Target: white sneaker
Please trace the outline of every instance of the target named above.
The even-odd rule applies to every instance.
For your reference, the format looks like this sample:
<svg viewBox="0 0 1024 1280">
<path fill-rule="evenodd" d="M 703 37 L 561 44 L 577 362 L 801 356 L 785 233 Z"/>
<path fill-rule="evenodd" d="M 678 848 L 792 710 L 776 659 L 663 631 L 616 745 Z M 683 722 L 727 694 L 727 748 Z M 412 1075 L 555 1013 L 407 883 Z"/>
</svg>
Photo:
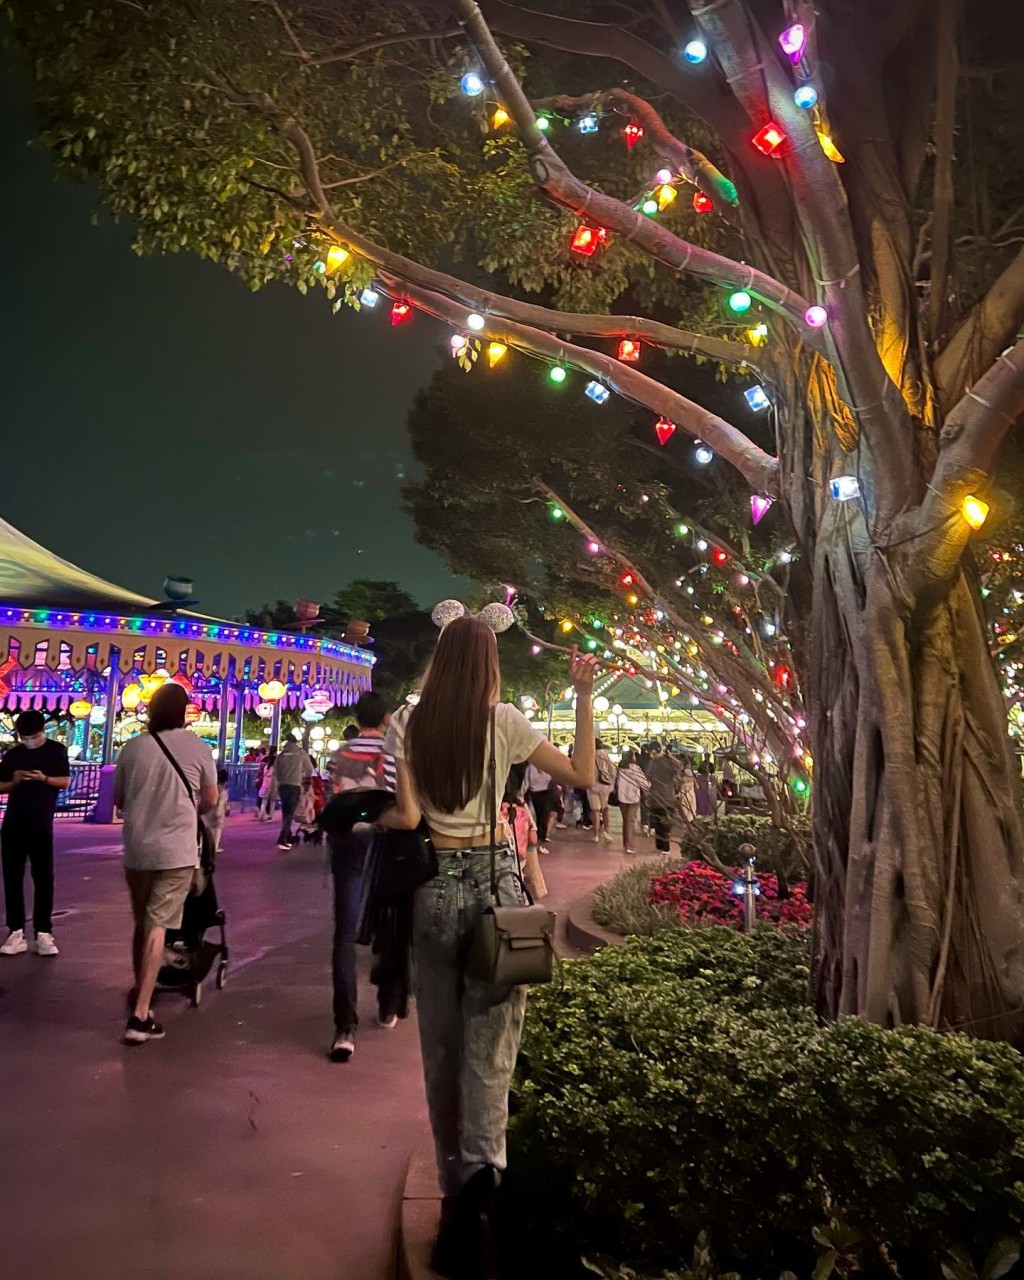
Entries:
<svg viewBox="0 0 1024 1280">
<path fill-rule="evenodd" d="M 42 956 L 57 956 L 59 951 L 52 933 L 40 932 L 36 936 L 35 947 L 36 953 Z"/>
<path fill-rule="evenodd" d="M 397 1015 L 393 1015 L 386 1019 L 382 1019 L 378 1016 L 378 1026 L 383 1029 L 394 1029 L 398 1023 L 398 1019 Z"/>
<path fill-rule="evenodd" d="M 6 940 L 0 948 L 0 954 L 7 956 L 12 956 L 26 952 L 28 949 L 28 944 L 25 938 L 23 929 L 11 930 Z"/>
</svg>

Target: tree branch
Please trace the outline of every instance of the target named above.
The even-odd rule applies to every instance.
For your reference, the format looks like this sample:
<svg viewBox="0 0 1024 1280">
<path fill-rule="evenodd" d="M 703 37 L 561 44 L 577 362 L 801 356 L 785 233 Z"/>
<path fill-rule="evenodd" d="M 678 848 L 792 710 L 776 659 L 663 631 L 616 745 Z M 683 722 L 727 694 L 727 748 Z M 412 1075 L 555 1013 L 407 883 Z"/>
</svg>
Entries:
<svg viewBox="0 0 1024 1280">
<path fill-rule="evenodd" d="M 935 380 L 942 403 L 948 409 L 979 376 L 1024 323 L 1024 249 L 1022 249 L 995 280 L 984 297 L 965 315 L 934 362 Z"/>
<path fill-rule="evenodd" d="M 443 39 L 461 36 L 463 32 L 462 25 L 452 25 L 442 28 L 406 32 L 371 38 L 360 43 L 331 53 L 313 57 L 305 54 L 305 59 L 313 65 L 322 66 L 342 61 L 350 61 L 385 47 L 434 39 Z"/>
<path fill-rule="evenodd" d="M 536 185 L 555 202 L 579 216 L 614 231 L 635 243 L 650 257 L 668 266 L 723 286 L 748 290 L 771 309 L 786 318 L 812 347 L 820 345 L 818 332 L 807 326 L 803 318 L 808 303 L 796 293 L 762 272 L 686 242 L 627 205 L 583 183 L 569 170 L 538 126 L 532 108 L 484 20 L 476 0 L 453 0 L 507 111 L 513 119 L 527 152 L 527 162 Z"/>
<path fill-rule="evenodd" d="M 958 54 L 956 43 L 956 27 L 960 0 L 940 0 L 938 21 L 937 94 L 935 121 L 935 152 L 933 186 L 931 280 L 928 311 L 930 335 L 933 341 L 939 341 L 944 329 L 947 287 L 950 268 L 953 204 L 954 196 L 953 173 Z"/>
</svg>

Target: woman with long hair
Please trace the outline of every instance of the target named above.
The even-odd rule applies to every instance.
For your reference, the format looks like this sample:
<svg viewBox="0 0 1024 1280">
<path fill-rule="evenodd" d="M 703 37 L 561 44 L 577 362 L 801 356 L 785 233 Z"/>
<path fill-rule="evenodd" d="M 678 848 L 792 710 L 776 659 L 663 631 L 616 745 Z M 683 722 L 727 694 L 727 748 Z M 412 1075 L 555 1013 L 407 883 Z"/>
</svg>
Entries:
<svg viewBox="0 0 1024 1280">
<path fill-rule="evenodd" d="M 416 706 L 403 708 L 392 719 L 384 749 L 396 757 L 398 773 L 396 806 L 382 817 L 382 826 L 414 830 L 425 820 L 438 860 L 438 875 L 415 891 L 413 934 L 414 979 L 426 1092 L 443 1200 L 441 1227 L 431 1263 L 441 1275 L 459 1280 L 483 1277 L 487 1216 L 500 1173 L 504 1169 L 509 1090 L 524 1017 L 526 994 L 524 987 L 486 983 L 464 972 L 465 951 L 482 911 L 491 905 L 491 839 L 497 842 L 497 904 L 511 907 L 524 902 L 511 847 L 504 832 L 490 829 L 491 805 L 500 806 L 510 766 L 528 761 L 563 785 L 589 787 L 595 775 L 591 698 L 597 663 L 572 651 L 569 676 L 576 690 L 576 747 L 572 760 L 547 741 L 514 705 L 502 702 L 496 636 L 484 622 L 464 615 L 444 627 Z M 493 777 L 489 768 L 492 719 L 496 762 Z"/>
<path fill-rule="evenodd" d="M 623 850 L 627 854 L 633 854 L 636 820 L 642 800 L 650 792 L 650 783 L 638 762 L 636 751 L 628 750 L 623 753 L 618 770 L 616 784 L 622 821 Z"/>
</svg>

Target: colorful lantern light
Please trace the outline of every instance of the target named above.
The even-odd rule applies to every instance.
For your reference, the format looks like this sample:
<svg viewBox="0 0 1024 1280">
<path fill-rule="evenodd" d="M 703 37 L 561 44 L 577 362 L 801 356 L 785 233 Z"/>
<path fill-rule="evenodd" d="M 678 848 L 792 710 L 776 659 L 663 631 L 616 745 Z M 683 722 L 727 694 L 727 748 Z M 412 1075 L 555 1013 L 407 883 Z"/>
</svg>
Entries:
<svg viewBox="0 0 1024 1280">
<path fill-rule="evenodd" d="M 567 372 L 563 365 L 553 365 L 549 371 L 549 380 L 556 384 L 561 384 L 566 380 Z"/>
<path fill-rule="evenodd" d="M 769 496 L 757 494 L 752 494 L 750 499 L 751 515 L 753 525 L 757 526 L 768 512 L 772 505 L 774 500 Z"/>
<path fill-rule="evenodd" d="M 331 272 L 335 271 L 341 267 L 351 256 L 348 250 L 339 245 L 332 245 L 328 250 L 326 256 L 327 269 Z"/>
<path fill-rule="evenodd" d="M 121 692 L 121 701 L 123 709 L 128 710 L 134 710 L 139 706 L 142 700 L 142 689 L 140 685 L 136 683 L 132 683 L 125 686 Z"/>
<path fill-rule="evenodd" d="M 642 202 L 640 207 L 641 211 L 648 216 L 653 216 L 659 211 L 658 206 L 658 202 L 654 197 L 649 197 Z"/>
<path fill-rule="evenodd" d="M 730 295 L 728 299 L 728 306 L 734 312 L 740 314 L 744 313 L 749 310 L 753 303 L 752 296 L 745 290 L 738 290 Z"/>
<path fill-rule="evenodd" d="M 89 716 L 92 710 L 92 704 L 85 700 L 81 699 L 77 699 L 69 705 L 68 710 L 70 716 L 76 720 L 83 719 Z"/>
<path fill-rule="evenodd" d="M 780 46 L 794 64 L 799 62 L 806 46 L 806 32 L 804 26 L 800 23 L 795 23 L 783 31 L 778 37 Z"/>
<path fill-rule="evenodd" d="M 756 384 L 744 391 L 744 396 L 751 410 L 757 412 L 769 407 L 771 402 L 764 389 L 760 384 Z"/>
<path fill-rule="evenodd" d="M 708 465 L 714 458 L 714 453 L 705 443 L 698 442 L 694 455 L 696 461 L 701 465 Z"/>
<path fill-rule="evenodd" d="M 570 246 L 573 251 L 585 256 L 592 256 L 598 249 L 607 243 L 608 233 L 606 228 L 581 225 L 574 232 Z"/>
<path fill-rule="evenodd" d="M 587 112 L 578 119 L 577 126 L 581 134 L 589 134 L 596 133 L 599 128 L 598 118 L 595 112 Z"/>
<path fill-rule="evenodd" d="M 405 322 L 411 318 L 412 312 L 411 304 L 403 300 L 398 300 L 393 303 L 390 313 L 390 322 L 392 326 L 397 326 Z"/>
<path fill-rule="evenodd" d="M 699 214 L 703 214 L 710 213 L 714 207 L 713 201 L 701 191 L 699 190 L 695 192 L 692 201 L 692 206 L 695 212 Z"/>
<path fill-rule="evenodd" d="M 768 325 L 762 321 L 747 330 L 746 335 L 747 341 L 755 347 L 759 347 L 765 344 L 769 335 Z"/>
<path fill-rule="evenodd" d="M 460 82 L 460 86 L 462 91 L 466 96 L 475 97 L 480 95 L 484 90 L 484 82 L 477 72 L 470 71 L 463 75 Z"/>
<path fill-rule="evenodd" d="M 632 150 L 636 144 L 644 136 L 644 131 L 642 127 L 634 122 L 630 122 L 625 127 L 623 132 L 628 150 Z"/>
<path fill-rule="evenodd" d="M 676 200 L 678 194 L 676 188 L 670 184 L 664 184 L 658 188 L 656 194 L 659 210 L 663 210 Z"/>
<path fill-rule="evenodd" d="M 839 150 L 830 135 L 818 128 L 816 132 L 820 145 L 825 155 L 834 163 L 845 163 L 845 158 Z"/>
<path fill-rule="evenodd" d="M 497 129 L 503 126 L 509 122 L 510 118 L 509 114 L 504 107 L 499 105 L 495 110 L 492 119 L 492 126 Z"/>
<path fill-rule="evenodd" d="M 536 127 L 543 132 L 546 132 L 550 126 L 550 118 L 544 115 L 536 116 Z"/>
<path fill-rule="evenodd" d="M 961 509 L 964 518 L 973 530 L 978 530 L 983 526 L 987 518 L 990 508 L 989 504 L 973 495 L 968 495 L 963 501 Z"/>
<path fill-rule="evenodd" d="M 770 121 L 752 136 L 751 143 L 766 156 L 772 156 L 786 140 L 786 135 L 780 126 L 772 121 Z"/>
<path fill-rule="evenodd" d="M 795 105 L 803 109 L 809 109 L 816 105 L 818 98 L 817 90 L 811 84 L 802 84 L 794 92 L 793 98 Z"/>
<path fill-rule="evenodd" d="M 378 292 L 371 287 L 366 287 L 360 292 L 359 299 L 361 305 L 368 308 L 374 308 L 378 304 L 380 296 Z"/>
<path fill-rule="evenodd" d="M 467 336 L 463 334 L 454 334 L 450 339 L 450 345 L 452 356 L 456 359 L 465 352 L 468 346 L 469 340 Z"/>
<path fill-rule="evenodd" d="M 659 417 L 655 425 L 655 430 L 659 445 L 664 447 L 677 430 L 676 424 L 663 417 Z"/>
<path fill-rule="evenodd" d="M 859 480 L 856 476 L 842 475 L 833 478 L 830 483 L 830 491 L 833 498 L 838 501 L 849 501 L 859 496 L 860 492 Z"/>
<path fill-rule="evenodd" d="M 638 340 L 626 339 L 621 339 L 618 345 L 618 350 L 617 354 L 620 361 L 628 363 L 635 363 L 639 360 L 641 352 L 641 344 Z"/>
<path fill-rule="evenodd" d="M 486 323 L 484 316 L 478 313 L 472 312 L 467 315 L 466 320 L 466 324 L 468 328 L 475 331 L 479 331 L 483 329 Z"/>
<path fill-rule="evenodd" d="M 707 58 L 708 50 L 706 44 L 701 39 L 694 39 L 686 43 L 683 49 L 683 56 L 686 61 L 692 65 L 697 65 L 703 62 Z"/>
<path fill-rule="evenodd" d="M 819 305 L 811 305 L 805 313 L 805 321 L 809 327 L 816 329 L 824 326 L 828 320 L 828 314 L 825 308 Z"/>
<path fill-rule="evenodd" d="M 279 680 L 273 679 L 258 686 L 258 696 L 265 702 L 275 703 L 280 701 L 285 695 L 287 691 L 285 685 Z"/>
<path fill-rule="evenodd" d="M 599 382 L 595 380 L 588 383 L 585 389 L 585 394 L 597 404 L 603 404 L 609 399 L 610 393 L 609 389 Z"/>
<path fill-rule="evenodd" d="M 186 725 L 194 724 L 200 720 L 202 713 L 201 707 L 196 702 L 190 702 L 186 705 L 185 712 L 185 721 Z"/>
<path fill-rule="evenodd" d="M 500 362 L 505 356 L 507 352 L 507 345 L 501 342 L 493 341 L 487 346 L 487 354 L 489 365 L 492 368 Z"/>
</svg>

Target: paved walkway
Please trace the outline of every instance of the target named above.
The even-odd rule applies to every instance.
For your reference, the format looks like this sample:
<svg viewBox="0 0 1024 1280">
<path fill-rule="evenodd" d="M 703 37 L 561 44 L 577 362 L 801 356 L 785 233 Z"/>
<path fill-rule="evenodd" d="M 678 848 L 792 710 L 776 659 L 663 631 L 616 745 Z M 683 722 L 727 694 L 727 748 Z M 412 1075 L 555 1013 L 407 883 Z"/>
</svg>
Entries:
<svg viewBox="0 0 1024 1280">
<path fill-rule="evenodd" d="M 57 907 L 68 912 L 54 921 L 61 957 L 0 958 L 0 1210 L 5 1273 L 41 1280 L 182 1280 L 392 1280 L 402 1182 L 410 1152 L 424 1130 L 425 1114 L 414 1020 L 389 1032 L 366 1026 L 351 1064 L 332 1065 L 323 1058 L 329 1030 L 330 893 L 321 852 L 300 847 L 285 855 L 274 849 L 274 827 L 241 815 L 229 821 L 218 877 L 219 896 L 228 916 L 231 971 L 223 993 L 208 984 L 198 1011 L 174 994 L 162 997 L 158 1012 L 168 1031 L 165 1041 L 127 1051 L 118 1042 L 129 979 L 127 902 L 121 878 L 119 829 L 58 823 Z M 552 907 L 560 912 L 620 867 L 622 854 L 560 835 L 545 862 Z"/>
</svg>

